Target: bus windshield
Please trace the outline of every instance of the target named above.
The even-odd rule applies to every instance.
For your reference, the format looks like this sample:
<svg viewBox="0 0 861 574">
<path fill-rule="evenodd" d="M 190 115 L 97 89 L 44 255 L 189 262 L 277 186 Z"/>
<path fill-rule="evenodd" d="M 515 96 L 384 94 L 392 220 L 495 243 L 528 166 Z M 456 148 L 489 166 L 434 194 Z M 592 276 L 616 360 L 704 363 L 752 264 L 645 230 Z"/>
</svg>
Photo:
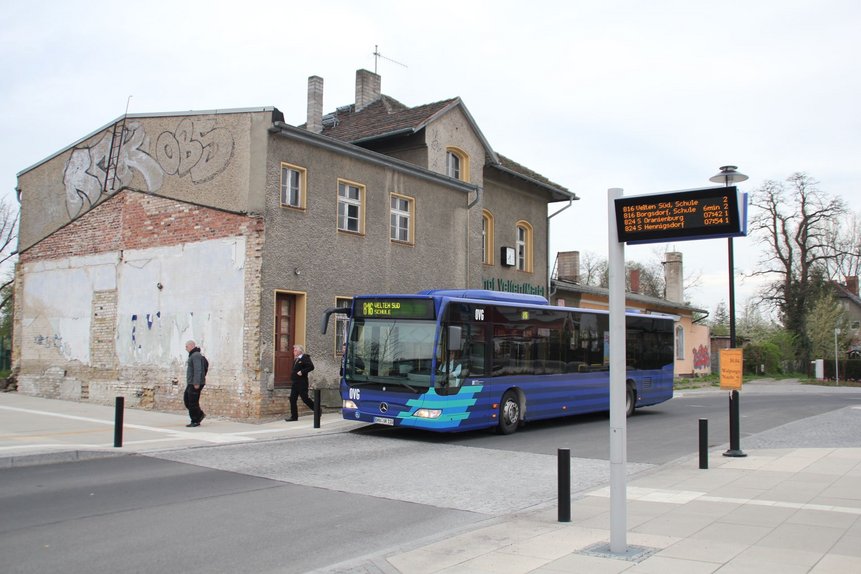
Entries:
<svg viewBox="0 0 861 574">
<path fill-rule="evenodd" d="M 410 389 L 422 388 L 427 389 L 431 384 L 433 351 L 436 326 L 435 321 L 419 320 L 400 320 L 360 318 L 353 319 L 344 367 L 345 380 L 350 384 L 371 383 L 400 384 Z"/>
</svg>

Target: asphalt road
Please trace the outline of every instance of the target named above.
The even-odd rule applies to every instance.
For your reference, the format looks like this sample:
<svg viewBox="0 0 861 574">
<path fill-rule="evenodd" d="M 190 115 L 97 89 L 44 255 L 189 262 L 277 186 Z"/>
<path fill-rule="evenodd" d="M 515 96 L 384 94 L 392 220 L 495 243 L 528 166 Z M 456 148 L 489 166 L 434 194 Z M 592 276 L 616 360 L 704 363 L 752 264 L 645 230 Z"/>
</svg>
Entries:
<svg viewBox="0 0 861 574">
<path fill-rule="evenodd" d="M 480 432 L 457 435 L 435 435 L 370 426 L 354 432 L 296 439 L 176 450 L 151 456 L 129 456 L 60 464 L 0 470 L 0 558 L 3 573 L 184 572 L 308 572 L 364 556 L 450 535 L 454 531 L 530 508 L 556 504 L 556 448 L 572 449 L 572 491 L 606 485 L 610 473 L 607 459 L 609 424 L 606 414 L 531 424 L 509 437 Z M 845 423 L 850 409 L 861 407 L 861 389 L 827 390 L 776 387 L 742 395 L 742 449 L 788 446 L 861 446 L 861 431 Z M 726 392 L 686 393 L 665 404 L 642 410 L 628 421 L 629 472 L 635 473 L 696 452 L 698 418 L 710 419 L 713 447 L 728 442 Z"/>
</svg>

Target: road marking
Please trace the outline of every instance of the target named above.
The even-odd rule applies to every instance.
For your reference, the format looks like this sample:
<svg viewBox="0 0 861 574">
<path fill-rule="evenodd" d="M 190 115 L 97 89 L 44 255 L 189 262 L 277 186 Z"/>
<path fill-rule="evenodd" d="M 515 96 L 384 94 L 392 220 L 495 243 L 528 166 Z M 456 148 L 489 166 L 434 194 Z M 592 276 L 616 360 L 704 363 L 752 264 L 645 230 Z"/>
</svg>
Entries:
<svg viewBox="0 0 861 574">
<path fill-rule="evenodd" d="M 760 499 L 739 498 L 710 496 L 703 492 L 636 487 L 627 487 L 627 499 L 650 502 L 658 502 L 672 504 L 685 504 L 695 500 L 700 501 L 725 503 L 805 510 L 813 510 L 861 515 L 861 508 L 814 504 L 776 501 Z M 606 487 L 585 493 L 589 496 L 603 497 L 610 498 L 610 487 Z"/>
<path fill-rule="evenodd" d="M 220 433 L 201 431 L 189 431 L 125 423 L 122 428 L 174 435 L 175 438 L 189 439 L 220 444 L 254 441 L 252 438 Z M 115 421 L 50 412 L 6 406 L 0 406 L 0 410 L 12 411 L 44 416 L 48 416 L 111 426 L 115 426 Z"/>
</svg>

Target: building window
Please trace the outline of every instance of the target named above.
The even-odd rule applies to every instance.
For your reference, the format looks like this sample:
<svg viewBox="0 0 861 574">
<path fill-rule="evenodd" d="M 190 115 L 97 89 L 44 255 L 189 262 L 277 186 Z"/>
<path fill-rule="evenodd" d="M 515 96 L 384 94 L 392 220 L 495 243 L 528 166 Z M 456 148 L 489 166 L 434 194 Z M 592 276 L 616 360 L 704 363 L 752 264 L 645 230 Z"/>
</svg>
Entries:
<svg viewBox="0 0 861 574">
<path fill-rule="evenodd" d="M 521 271 L 532 272 L 532 248 L 532 226 L 526 222 L 522 221 L 517 223 L 516 228 L 516 268 Z"/>
<path fill-rule="evenodd" d="M 338 229 L 344 231 L 359 233 L 363 233 L 364 204 L 365 192 L 365 188 L 355 183 L 339 180 L 338 185 Z"/>
<path fill-rule="evenodd" d="M 340 358 L 343 353 L 344 346 L 347 340 L 347 331 L 349 323 L 349 319 L 347 315 L 338 313 L 333 315 L 335 319 L 335 335 L 334 356 Z M 336 308 L 350 308 L 353 299 L 344 297 L 336 297 Z"/>
<path fill-rule="evenodd" d="M 402 195 L 392 194 L 390 202 L 391 211 L 390 214 L 390 237 L 392 241 L 408 243 L 412 244 L 414 241 L 413 225 L 414 199 Z"/>
<path fill-rule="evenodd" d="M 676 360 L 684 360 L 685 356 L 685 334 L 684 329 L 680 324 L 676 328 Z"/>
<path fill-rule="evenodd" d="M 486 210 L 482 210 L 482 261 L 484 264 L 491 265 L 494 263 L 493 255 L 494 251 L 494 222 L 492 214 Z"/>
<path fill-rule="evenodd" d="M 306 169 L 285 163 L 281 163 L 280 200 L 281 207 L 289 207 L 301 209 L 305 208 Z"/>
<path fill-rule="evenodd" d="M 450 147 L 446 151 L 446 175 L 453 178 L 463 181 L 469 181 L 469 163 L 467 154 L 458 148 Z"/>
</svg>

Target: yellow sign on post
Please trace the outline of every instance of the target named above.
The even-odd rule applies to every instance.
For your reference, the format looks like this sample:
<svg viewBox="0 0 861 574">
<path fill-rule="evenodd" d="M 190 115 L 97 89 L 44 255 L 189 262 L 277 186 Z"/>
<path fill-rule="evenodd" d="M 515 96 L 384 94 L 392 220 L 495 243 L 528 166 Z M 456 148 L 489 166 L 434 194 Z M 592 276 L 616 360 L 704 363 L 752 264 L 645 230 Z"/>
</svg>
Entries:
<svg viewBox="0 0 861 574">
<path fill-rule="evenodd" d="M 743 350 L 735 347 L 730 349 L 721 349 L 719 354 L 720 364 L 720 389 L 725 390 L 740 390 L 742 386 L 743 364 Z"/>
</svg>

